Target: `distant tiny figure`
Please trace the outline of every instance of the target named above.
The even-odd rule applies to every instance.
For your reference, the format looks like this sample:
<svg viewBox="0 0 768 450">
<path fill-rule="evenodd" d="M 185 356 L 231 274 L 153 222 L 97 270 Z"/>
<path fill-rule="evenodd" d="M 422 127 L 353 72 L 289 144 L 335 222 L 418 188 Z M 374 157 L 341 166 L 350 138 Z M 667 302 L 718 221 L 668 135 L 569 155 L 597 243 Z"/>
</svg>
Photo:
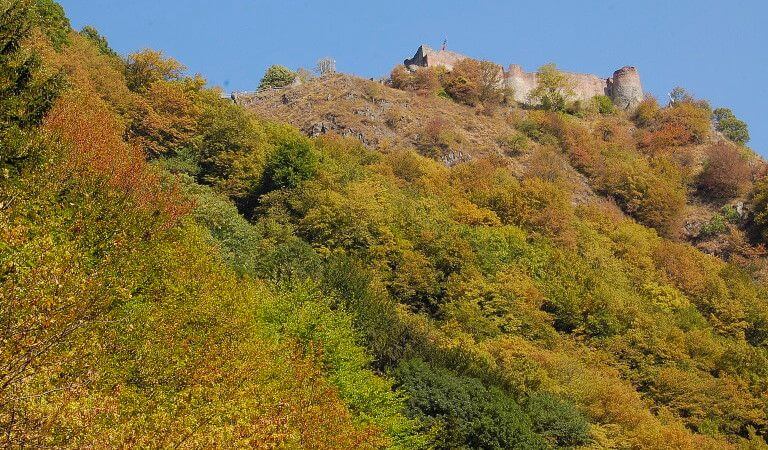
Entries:
<svg viewBox="0 0 768 450">
<path fill-rule="evenodd" d="M 444 51 L 447 49 L 447 39 L 444 39 L 443 43 L 442 44 L 441 50 Z"/>
</svg>

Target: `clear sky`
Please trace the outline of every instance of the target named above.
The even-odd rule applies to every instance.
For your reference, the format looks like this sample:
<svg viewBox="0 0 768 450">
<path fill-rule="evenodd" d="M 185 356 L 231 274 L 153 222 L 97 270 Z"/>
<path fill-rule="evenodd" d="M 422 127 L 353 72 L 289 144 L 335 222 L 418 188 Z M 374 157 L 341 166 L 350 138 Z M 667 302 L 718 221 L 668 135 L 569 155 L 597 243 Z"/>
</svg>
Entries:
<svg viewBox="0 0 768 450">
<path fill-rule="evenodd" d="M 394 65 L 411 56 L 422 42 L 438 48 L 446 37 L 449 49 L 502 64 L 518 63 L 528 70 L 553 61 L 563 70 L 592 73 L 606 77 L 622 65 L 633 65 L 639 68 L 644 88 L 665 103 L 668 91 L 678 84 L 717 107 L 727 106 L 749 124 L 753 148 L 768 157 L 768 0 L 545 1 L 393 0 L 384 1 L 300 0 L 59 0 L 77 29 L 89 23 L 106 35 L 114 49 L 124 54 L 147 47 L 163 50 L 226 91 L 254 89 L 267 66 L 274 64 L 311 68 L 319 57 L 330 56 L 336 60 L 338 70 L 366 77 L 384 77 Z"/>
</svg>

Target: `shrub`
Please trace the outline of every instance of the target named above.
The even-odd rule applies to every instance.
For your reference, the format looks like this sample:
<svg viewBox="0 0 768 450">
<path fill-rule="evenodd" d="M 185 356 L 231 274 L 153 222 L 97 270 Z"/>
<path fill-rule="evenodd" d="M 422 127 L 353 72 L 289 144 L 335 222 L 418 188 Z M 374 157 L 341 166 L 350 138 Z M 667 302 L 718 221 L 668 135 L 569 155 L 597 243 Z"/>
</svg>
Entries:
<svg viewBox="0 0 768 450">
<path fill-rule="evenodd" d="M 411 416 L 443 428 L 437 437 L 436 447 L 443 448 L 528 449 L 546 448 L 545 442 L 533 432 L 530 420 L 514 400 L 497 388 L 486 388 L 478 379 L 458 376 L 445 369 L 431 367 L 419 359 L 402 362 L 394 373 L 397 385 L 407 393 L 408 397 L 407 403 Z"/>
<path fill-rule="evenodd" d="M 656 123 L 661 110 L 661 109 L 656 99 L 652 97 L 647 97 L 638 106 L 634 112 L 633 119 L 639 127 L 648 127 Z"/>
<path fill-rule="evenodd" d="M 698 179 L 698 189 L 710 199 L 724 199 L 736 197 L 744 191 L 745 187 L 750 181 L 751 170 L 740 149 L 723 142 L 719 142 L 707 148 L 707 160 Z"/>
<path fill-rule="evenodd" d="M 566 160 L 558 148 L 550 146 L 541 146 L 532 150 L 528 159 L 526 175 L 533 176 L 552 183 L 565 182 L 568 178 L 567 166 Z"/>
<path fill-rule="evenodd" d="M 539 68 L 537 72 L 537 86 L 529 95 L 532 102 L 539 104 L 546 110 L 555 111 L 565 111 L 568 100 L 574 96 L 572 84 L 566 75 L 558 70 L 554 64 L 548 64 Z"/>
<path fill-rule="evenodd" d="M 755 183 L 750 194 L 750 202 L 752 206 L 752 213 L 750 218 L 752 230 L 764 243 L 768 243 L 768 177 L 764 177 Z"/>
<path fill-rule="evenodd" d="M 473 106 L 480 103 L 487 107 L 492 107 L 498 105 L 504 100 L 504 93 L 501 87 L 502 76 L 503 72 L 500 66 L 490 61 L 482 61 L 466 58 L 456 63 L 452 71 L 443 76 L 443 87 L 448 95 L 458 102 Z"/>
<path fill-rule="evenodd" d="M 721 208 L 720 213 L 728 222 L 734 224 L 738 223 L 741 219 L 741 216 L 736 207 L 730 205 L 726 205 Z"/>
<path fill-rule="evenodd" d="M 659 110 L 650 121 L 642 123 L 647 127 L 647 131 L 641 135 L 639 146 L 648 148 L 654 153 L 674 147 L 705 142 L 710 133 L 711 123 L 711 111 L 707 105 L 701 102 L 687 101 L 673 104 L 669 107 Z M 644 114 L 649 114 L 654 107 L 648 105 Z M 639 124 L 641 120 L 636 114 L 636 120 Z"/>
<path fill-rule="evenodd" d="M 552 118 L 548 113 L 541 111 L 531 111 L 525 119 L 515 124 L 516 129 L 535 142 L 546 145 L 554 145 L 556 146 L 560 144 L 556 136 L 552 126 Z"/>
<path fill-rule="evenodd" d="M 720 214 L 715 214 L 707 223 L 702 224 L 699 235 L 703 237 L 708 237 L 718 235 L 723 233 L 727 231 L 726 219 Z"/>
<path fill-rule="evenodd" d="M 477 87 L 472 80 L 464 76 L 454 73 L 453 72 L 449 79 L 446 80 L 444 84 L 444 90 L 453 100 L 471 106 L 475 106 L 479 101 L 477 93 Z"/>
<path fill-rule="evenodd" d="M 722 133 L 728 139 L 740 145 L 745 145 L 750 139 L 747 124 L 737 118 L 729 108 L 718 108 L 713 111 L 713 118 L 716 130 Z"/>
<path fill-rule="evenodd" d="M 412 75 L 412 83 L 410 90 L 414 91 L 423 95 L 436 95 L 440 89 L 440 83 L 439 76 L 443 69 L 433 68 L 419 68 Z"/>
<path fill-rule="evenodd" d="M 444 73 L 444 69 L 437 67 L 419 67 L 412 71 L 408 70 L 404 65 L 398 65 L 392 70 L 389 82 L 392 87 L 402 90 L 416 92 L 425 95 L 434 95 L 441 89 L 440 76 Z"/>
<path fill-rule="evenodd" d="M 442 156 L 444 150 L 448 149 L 457 139 L 455 132 L 451 129 L 449 124 L 440 117 L 436 117 L 425 124 L 419 140 L 419 145 L 424 152 L 433 156 Z"/>
<path fill-rule="evenodd" d="M 711 110 L 707 104 L 703 102 L 685 102 L 674 105 L 672 108 L 663 109 L 662 120 L 670 123 L 682 125 L 692 136 L 691 143 L 701 143 L 709 136 L 711 124 Z"/>
<path fill-rule="evenodd" d="M 593 101 L 599 113 L 606 115 L 614 113 L 614 107 L 613 102 L 611 98 L 605 95 L 599 95 L 594 97 L 593 96 Z"/>
<path fill-rule="evenodd" d="M 530 140 L 524 135 L 515 133 L 513 134 L 505 134 L 498 137 L 496 141 L 499 146 L 507 156 L 518 156 L 527 150 L 530 145 Z"/>
<path fill-rule="evenodd" d="M 310 140 L 301 137 L 297 137 L 279 143 L 276 148 L 268 157 L 264 173 L 264 188 L 267 192 L 276 189 L 297 187 L 300 183 L 314 176 L 317 170 L 318 157 Z"/>
<path fill-rule="evenodd" d="M 657 167 L 650 167 L 639 155 L 625 154 L 621 150 L 605 154 L 605 166 L 601 169 L 597 179 L 600 189 L 614 198 L 623 210 L 645 225 L 655 228 L 663 235 L 674 235 L 680 222 L 682 211 L 686 202 L 686 190 L 679 175 L 672 164 L 659 161 Z"/>
<path fill-rule="evenodd" d="M 412 75 L 410 71 L 403 65 L 398 65 L 393 68 L 390 74 L 389 83 L 393 88 L 404 90 L 410 90 L 412 79 Z"/>
<path fill-rule="evenodd" d="M 531 417 L 535 430 L 543 436 L 552 439 L 556 445 L 566 447 L 579 446 L 589 442 L 589 424 L 587 420 L 571 402 L 556 397 L 546 393 L 533 393 L 526 403 L 526 411 Z"/>
<path fill-rule="evenodd" d="M 686 145 L 694 141 L 693 136 L 687 128 L 683 124 L 677 123 L 662 123 L 650 132 L 642 135 L 638 146 L 649 149 L 651 154 L 656 154 L 664 150 L 668 150 L 673 147 Z"/>
<path fill-rule="evenodd" d="M 384 111 L 384 120 L 386 125 L 390 128 L 394 130 L 398 129 L 401 123 L 406 120 L 406 111 L 402 108 L 398 106 L 394 105 Z"/>
<path fill-rule="evenodd" d="M 258 87 L 258 90 L 274 88 L 281 88 L 290 85 L 296 78 L 297 74 L 284 66 L 278 65 L 271 65 L 266 71 L 262 78 Z"/>
</svg>

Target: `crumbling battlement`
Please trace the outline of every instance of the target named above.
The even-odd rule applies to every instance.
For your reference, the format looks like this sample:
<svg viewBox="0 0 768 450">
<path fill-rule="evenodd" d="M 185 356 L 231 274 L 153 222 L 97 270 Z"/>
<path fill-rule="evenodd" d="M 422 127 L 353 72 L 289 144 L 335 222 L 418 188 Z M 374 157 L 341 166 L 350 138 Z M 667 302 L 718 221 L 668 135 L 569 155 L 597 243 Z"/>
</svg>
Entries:
<svg viewBox="0 0 768 450">
<path fill-rule="evenodd" d="M 617 107 L 624 109 L 632 109 L 643 100 L 643 92 L 639 75 L 635 67 L 626 66 L 615 71 L 611 78 L 602 78 L 595 75 L 564 72 L 570 82 L 574 95 L 574 100 L 587 100 L 599 95 L 608 95 Z M 443 67 L 450 71 L 457 62 L 468 57 L 458 53 L 446 50 L 435 50 L 425 45 L 421 45 L 413 57 L 404 61 L 404 65 L 410 70 L 415 70 L 420 67 Z M 530 103 L 529 94 L 537 87 L 537 75 L 533 72 L 525 72 L 521 66 L 512 64 L 505 70 L 500 66 L 504 87 L 512 88 L 516 101 L 523 103 Z"/>
</svg>

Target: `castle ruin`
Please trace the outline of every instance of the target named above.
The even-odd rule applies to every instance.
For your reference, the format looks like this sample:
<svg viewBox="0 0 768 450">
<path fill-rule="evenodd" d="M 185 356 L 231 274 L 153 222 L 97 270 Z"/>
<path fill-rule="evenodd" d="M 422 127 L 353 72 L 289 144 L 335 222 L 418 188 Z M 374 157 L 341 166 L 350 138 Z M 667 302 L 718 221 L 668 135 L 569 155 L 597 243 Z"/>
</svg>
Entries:
<svg viewBox="0 0 768 450">
<path fill-rule="evenodd" d="M 614 72 L 611 78 L 602 78 L 595 75 L 564 72 L 572 87 L 574 100 L 587 101 L 598 95 L 605 95 L 611 98 L 613 102 L 618 108 L 627 109 L 634 109 L 643 99 L 643 92 L 639 75 L 636 68 L 631 66 L 624 66 Z M 446 50 L 435 50 L 425 45 L 421 45 L 413 57 L 404 61 L 404 65 L 411 71 L 424 67 L 442 67 L 450 71 L 457 62 L 468 57 L 459 53 Z M 533 72 L 525 72 L 520 65 L 511 64 L 506 71 L 500 66 L 503 87 L 512 89 L 515 100 L 521 103 L 530 103 L 530 93 L 537 87 L 537 74 Z"/>
</svg>

